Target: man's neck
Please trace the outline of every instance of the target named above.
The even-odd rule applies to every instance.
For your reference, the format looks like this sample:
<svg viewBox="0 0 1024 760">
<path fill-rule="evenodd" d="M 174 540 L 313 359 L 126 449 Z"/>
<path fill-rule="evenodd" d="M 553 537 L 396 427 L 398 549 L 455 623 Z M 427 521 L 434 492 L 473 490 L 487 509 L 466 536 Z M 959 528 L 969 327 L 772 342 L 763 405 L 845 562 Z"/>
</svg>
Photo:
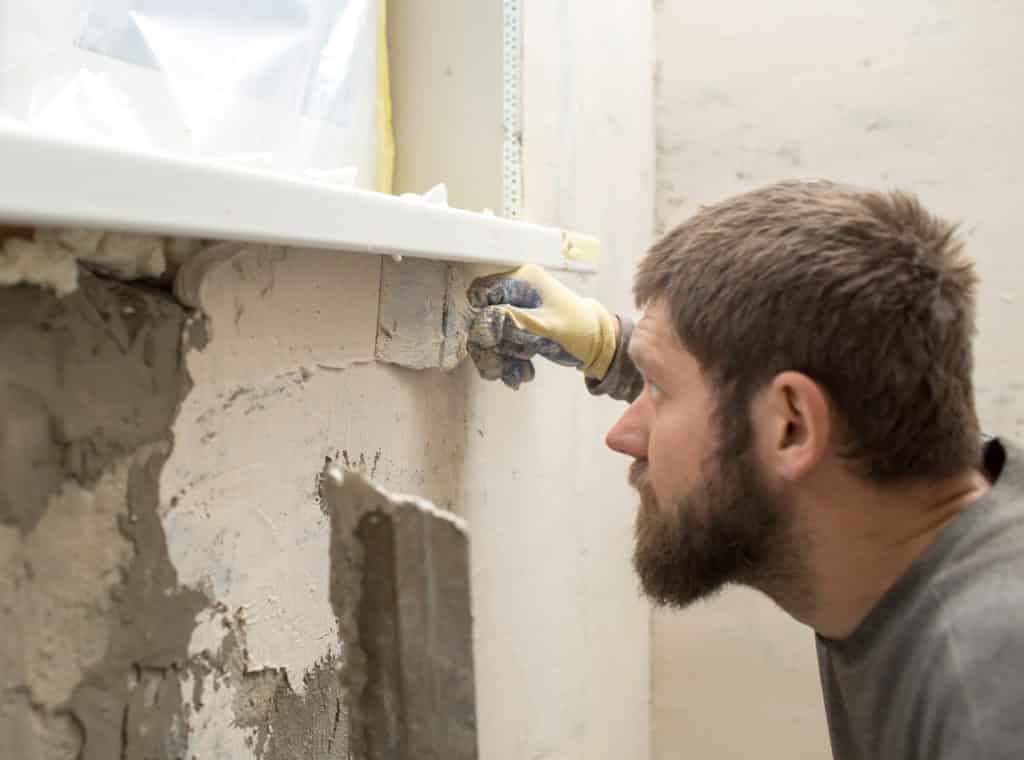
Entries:
<svg viewBox="0 0 1024 760">
<path fill-rule="evenodd" d="M 988 490 L 990 484 L 979 471 L 969 470 L 955 477 L 936 483 L 890 488 L 876 487 L 858 480 L 837 486 L 833 479 L 801 513 L 806 516 L 802 530 L 806 538 L 806 568 L 809 574 L 807 593 L 800 596 L 803 601 L 788 606 L 784 600 L 777 600 L 788 612 L 826 638 L 841 639 L 851 635 L 882 597 L 937 538 L 953 519 Z"/>
</svg>

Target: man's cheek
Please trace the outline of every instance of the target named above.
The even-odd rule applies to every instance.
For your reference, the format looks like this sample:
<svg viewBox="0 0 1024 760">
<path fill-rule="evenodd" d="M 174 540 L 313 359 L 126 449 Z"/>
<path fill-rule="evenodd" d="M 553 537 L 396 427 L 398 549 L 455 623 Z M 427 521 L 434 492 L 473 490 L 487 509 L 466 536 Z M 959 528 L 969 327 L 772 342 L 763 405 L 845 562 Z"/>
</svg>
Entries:
<svg viewBox="0 0 1024 760">
<path fill-rule="evenodd" d="M 651 486 L 653 495 L 659 503 L 664 504 L 669 503 L 680 473 L 674 471 L 674 467 L 677 463 L 673 462 L 666 449 L 661 448 L 650 452 L 648 461 L 649 467 L 649 482 Z"/>
<path fill-rule="evenodd" d="M 664 505 L 672 503 L 671 490 L 669 486 L 661 479 L 652 478 L 650 482 L 649 493 L 649 497 L 655 507 L 659 508 Z"/>
</svg>

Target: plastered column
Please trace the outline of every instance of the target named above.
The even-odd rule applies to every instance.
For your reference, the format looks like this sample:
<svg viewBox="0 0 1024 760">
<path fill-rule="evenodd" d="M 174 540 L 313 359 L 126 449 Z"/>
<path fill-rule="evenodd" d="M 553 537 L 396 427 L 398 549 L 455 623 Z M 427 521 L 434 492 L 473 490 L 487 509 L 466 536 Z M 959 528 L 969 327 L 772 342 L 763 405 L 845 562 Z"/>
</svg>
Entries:
<svg viewBox="0 0 1024 760">
<path fill-rule="evenodd" d="M 185 356 L 194 387 L 183 403 L 174 427 L 175 447 L 162 473 L 160 507 L 170 554 L 182 583 L 204 590 L 212 603 L 198 616 L 188 654 L 211 661 L 211 668 L 191 675 L 188 685 L 206 706 L 191 697 L 190 744 L 201 758 L 222 756 L 272 758 L 343 756 L 352 744 L 345 732 L 347 696 L 336 674 L 347 665 L 350 632 L 338 629 L 338 596 L 328 588 L 332 570 L 328 511 L 318 496 L 321 472 L 327 463 L 356 469 L 391 489 L 423 495 L 442 507 L 454 508 L 462 476 L 465 429 L 463 379 L 434 370 L 412 371 L 374 362 L 381 260 L 373 256 L 302 249 L 242 245 L 230 247 L 205 273 L 197 293 L 211 329 L 206 346 Z"/>
</svg>

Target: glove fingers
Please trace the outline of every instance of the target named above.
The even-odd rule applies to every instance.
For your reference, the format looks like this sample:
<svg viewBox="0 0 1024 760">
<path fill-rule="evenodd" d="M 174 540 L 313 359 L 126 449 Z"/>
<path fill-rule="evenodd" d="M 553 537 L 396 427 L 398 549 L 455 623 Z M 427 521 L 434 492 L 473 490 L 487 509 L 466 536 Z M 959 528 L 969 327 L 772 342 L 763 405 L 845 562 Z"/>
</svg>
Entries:
<svg viewBox="0 0 1024 760">
<path fill-rule="evenodd" d="M 535 375 L 535 370 L 531 362 L 527 360 L 505 358 L 503 365 L 502 380 L 506 386 L 514 390 L 518 388 L 521 384 L 532 381 Z"/>
<path fill-rule="evenodd" d="M 526 308 L 539 308 L 542 304 L 541 297 L 535 288 L 527 282 L 510 277 L 508 272 L 476 278 L 468 289 L 467 296 L 471 305 L 478 308 L 494 305 L 506 304 Z"/>
<path fill-rule="evenodd" d="M 562 366 L 579 367 L 583 364 L 579 359 L 569 353 L 558 343 L 548 338 L 531 334 L 522 330 L 518 330 L 501 344 L 500 349 L 504 355 L 518 358 L 529 359 L 539 355 Z"/>
<path fill-rule="evenodd" d="M 493 350 L 482 349 L 478 345 L 468 344 L 468 352 L 481 378 L 491 381 L 501 379 L 503 367 L 503 359 L 500 354 Z"/>
<path fill-rule="evenodd" d="M 510 313 L 502 306 L 490 306 L 481 309 L 474 318 L 469 329 L 468 342 L 484 349 L 501 349 L 501 353 L 507 353 L 505 349 L 513 345 L 520 346 L 528 344 L 531 338 L 537 337 L 519 327 Z"/>
<path fill-rule="evenodd" d="M 501 379 L 504 384 L 513 389 L 517 389 L 522 383 L 534 380 L 535 370 L 531 362 L 525 359 L 505 356 L 491 350 L 483 350 L 471 345 L 469 349 L 469 353 L 481 377 L 486 380 L 494 380 Z"/>
<path fill-rule="evenodd" d="M 469 327 L 468 343 L 471 347 L 475 345 L 482 349 L 494 349 L 501 343 L 504 333 L 506 321 L 510 321 L 507 314 L 500 308 L 483 308 L 475 316 Z"/>
</svg>

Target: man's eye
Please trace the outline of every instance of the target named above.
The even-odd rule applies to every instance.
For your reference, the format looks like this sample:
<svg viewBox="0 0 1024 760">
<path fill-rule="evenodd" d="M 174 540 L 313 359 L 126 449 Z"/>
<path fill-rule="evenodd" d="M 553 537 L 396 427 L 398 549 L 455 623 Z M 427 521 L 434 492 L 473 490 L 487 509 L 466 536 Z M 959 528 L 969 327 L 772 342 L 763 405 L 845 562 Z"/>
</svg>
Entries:
<svg viewBox="0 0 1024 760">
<path fill-rule="evenodd" d="M 652 398 L 656 398 L 660 396 L 663 390 L 657 384 L 653 382 L 648 379 L 644 381 L 646 382 Z"/>
</svg>

